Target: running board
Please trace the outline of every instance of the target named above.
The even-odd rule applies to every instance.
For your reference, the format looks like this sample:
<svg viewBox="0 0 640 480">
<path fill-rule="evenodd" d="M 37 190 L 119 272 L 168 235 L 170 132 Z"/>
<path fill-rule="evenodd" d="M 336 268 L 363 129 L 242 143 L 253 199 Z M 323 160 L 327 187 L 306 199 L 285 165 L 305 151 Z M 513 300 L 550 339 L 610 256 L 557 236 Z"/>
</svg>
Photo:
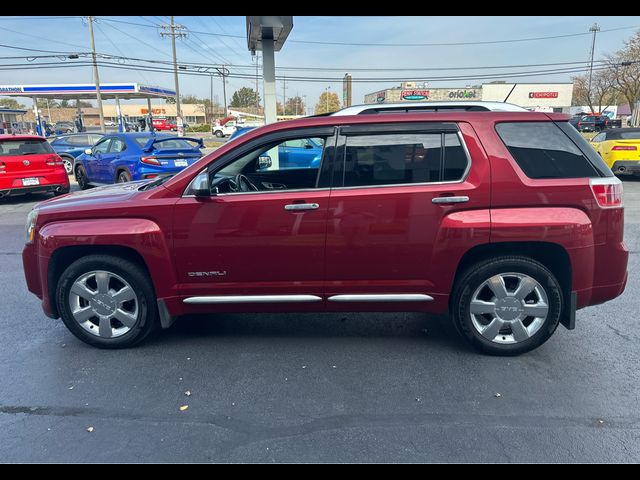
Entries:
<svg viewBox="0 0 640 480">
<path fill-rule="evenodd" d="M 314 295 L 250 295 L 248 296 L 207 296 L 189 297 L 182 301 L 187 304 L 218 304 L 241 303 L 305 303 L 322 301 L 322 298 Z"/>
<path fill-rule="evenodd" d="M 334 302 L 426 302 L 433 301 L 432 296 L 421 294 L 348 294 L 346 295 L 335 295 L 328 297 L 328 300 Z"/>
</svg>

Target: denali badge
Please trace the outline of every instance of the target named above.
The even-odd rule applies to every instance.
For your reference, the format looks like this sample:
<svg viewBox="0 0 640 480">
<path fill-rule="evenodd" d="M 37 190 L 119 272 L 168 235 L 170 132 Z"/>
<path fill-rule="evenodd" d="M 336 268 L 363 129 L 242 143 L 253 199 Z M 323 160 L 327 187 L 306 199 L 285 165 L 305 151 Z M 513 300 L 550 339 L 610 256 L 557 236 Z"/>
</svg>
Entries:
<svg viewBox="0 0 640 480">
<path fill-rule="evenodd" d="M 188 276 L 191 277 L 209 277 L 226 276 L 228 272 L 224 271 L 211 271 L 207 272 L 188 272 Z"/>
</svg>

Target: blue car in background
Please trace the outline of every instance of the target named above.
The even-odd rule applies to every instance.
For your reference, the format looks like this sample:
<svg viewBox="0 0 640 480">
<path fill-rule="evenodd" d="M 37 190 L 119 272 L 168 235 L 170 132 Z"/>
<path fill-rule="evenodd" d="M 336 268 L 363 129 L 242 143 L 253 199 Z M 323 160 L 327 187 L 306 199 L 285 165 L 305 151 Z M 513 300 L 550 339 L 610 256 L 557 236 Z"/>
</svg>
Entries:
<svg viewBox="0 0 640 480">
<path fill-rule="evenodd" d="M 305 138 L 285 141 L 278 146 L 279 169 L 294 168 L 319 168 L 322 156 L 323 146 L 323 141 L 319 138 Z M 248 132 L 257 127 L 238 127 L 234 133 L 230 136 L 229 141 Z"/>
<path fill-rule="evenodd" d="M 104 134 L 98 133 L 79 133 L 78 134 L 62 135 L 47 139 L 54 150 L 63 160 L 67 174 L 73 173 L 73 167 L 75 162 L 75 158 L 84 153 L 86 149 L 90 148 L 104 137 Z"/>
<path fill-rule="evenodd" d="M 178 137 L 173 135 L 146 132 L 142 133 L 121 133 L 107 135 L 75 160 L 74 173 L 79 186 L 83 190 L 93 185 L 100 185 L 126 182 L 164 176 L 177 173 L 202 157 L 201 149 L 204 145 L 201 139 Z"/>
</svg>

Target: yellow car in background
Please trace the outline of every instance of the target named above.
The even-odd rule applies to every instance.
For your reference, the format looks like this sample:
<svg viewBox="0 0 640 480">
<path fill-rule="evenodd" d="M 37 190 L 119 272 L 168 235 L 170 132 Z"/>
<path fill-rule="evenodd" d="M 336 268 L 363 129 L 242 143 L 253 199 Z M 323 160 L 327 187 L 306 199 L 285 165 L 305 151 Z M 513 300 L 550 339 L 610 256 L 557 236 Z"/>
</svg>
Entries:
<svg viewBox="0 0 640 480">
<path fill-rule="evenodd" d="M 601 131 L 590 140 L 590 143 L 616 175 L 629 175 L 640 174 L 640 128 L 616 128 Z"/>
</svg>

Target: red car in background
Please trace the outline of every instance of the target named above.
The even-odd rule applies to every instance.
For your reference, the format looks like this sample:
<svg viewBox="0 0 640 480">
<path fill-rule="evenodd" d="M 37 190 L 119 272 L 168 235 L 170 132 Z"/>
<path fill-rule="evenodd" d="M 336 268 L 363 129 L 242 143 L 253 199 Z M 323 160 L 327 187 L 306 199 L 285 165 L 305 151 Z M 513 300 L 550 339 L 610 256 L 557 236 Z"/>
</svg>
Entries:
<svg viewBox="0 0 640 480">
<path fill-rule="evenodd" d="M 56 195 L 68 193 L 70 189 L 69 179 L 65 168 L 63 159 L 57 155 L 49 143 L 43 137 L 30 135 L 0 135 L 0 198 L 11 195 L 27 193 L 44 192 L 52 192 Z"/>
<path fill-rule="evenodd" d="M 174 122 L 167 119 L 157 118 L 153 118 L 152 122 L 154 129 L 160 131 L 177 131 L 177 124 Z"/>
</svg>

